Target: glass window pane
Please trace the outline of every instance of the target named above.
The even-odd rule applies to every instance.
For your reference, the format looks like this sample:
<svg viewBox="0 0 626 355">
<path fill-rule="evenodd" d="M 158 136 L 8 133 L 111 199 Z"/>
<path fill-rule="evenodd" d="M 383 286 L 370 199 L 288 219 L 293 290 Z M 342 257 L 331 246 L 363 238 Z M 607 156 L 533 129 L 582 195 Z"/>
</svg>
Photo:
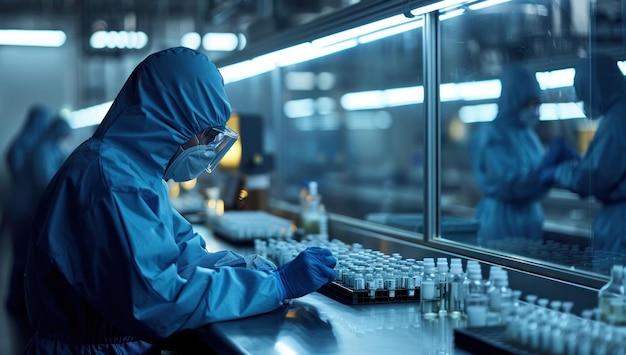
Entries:
<svg viewBox="0 0 626 355">
<path fill-rule="evenodd" d="M 440 16 L 441 44 L 441 82 L 442 172 L 442 224 L 448 218 L 477 223 L 474 235 L 442 233 L 445 240 L 459 240 L 472 246 L 530 257 L 574 269 L 606 273 L 611 263 L 623 263 L 626 244 L 626 203 L 621 202 L 626 195 L 625 130 L 609 125 L 608 114 L 615 114 L 617 122 L 623 122 L 625 96 L 622 84 L 604 110 L 605 118 L 590 121 L 581 108 L 582 97 L 574 89 L 575 67 L 592 52 L 601 52 L 613 56 L 611 73 L 617 73 L 617 61 L 626 59 L 624 49 L 623 2 L 617 0 L 595 1 L 520 0 L 516 1 L 485 1 L 469 4 L 455 17 Z M 598 81 L 606 79 L 592 72 L 590 82 L 580 85 L 595 94 L 587 94 L 594 102 L 602 93 Z M 606 80 L 623 82 L 623 73 L 617 78 Z"/>
<path fill-rule="evenodd" d="M 233 109 L 259 112 L 271 123 L 276 159 L 272 197 L 297 204 L 300 188 L 304 182 L 314 180 L 318 182 L 323 201 L 330 212 L 387 224 L 416 231 L 419 217 L 423 208 L 423 108 L 421 28 L 423 22 L 420 17 L 408 18 L 401 14 L 301 45 L 294 50 L 286 49 L 277 61 L 278 67 L 269 73 L 233 83 L 227 83 L 227 90 L 233 104 Z M 401 218 L 389 218 L 391 214 L 402 214 Z"/>
</svg>

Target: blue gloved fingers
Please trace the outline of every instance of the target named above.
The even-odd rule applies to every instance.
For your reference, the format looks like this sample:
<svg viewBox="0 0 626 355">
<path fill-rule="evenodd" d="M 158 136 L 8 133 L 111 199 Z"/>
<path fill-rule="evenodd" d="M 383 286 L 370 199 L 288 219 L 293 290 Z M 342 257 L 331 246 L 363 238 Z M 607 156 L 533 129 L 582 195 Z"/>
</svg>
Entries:
<svg viewBox="0 0 626 355">
<path fill-rule="evenodd" d="M 308 252 L 316 254 L 323 255 L 331 256 L 333 254 L 332 253 L 328 248 L 318 247 L 309 247 L 305 249 L 304 252 Z"/>
<path fill-rule="evenodd" d="M 285 265 L 277 271 L 285 289 L 285 298 L 296 298 L 317 290 L 323 285 L 335 279 L 335 272 L 333 268 L 336 263 L 336 260 L 328 249 L 315 247 L 306 249 L 297 255 L 295 259 Z"/>
<path fill-rule="evenodd" d="M 323 267 L 322 271 L 323 271 L 324 276 L 327 278 L 327 282 L 326 282 L 319 286 L 321 287 L 323 285 L 328 283 L 334 280 L 336 276 L 336 273 L 333 267 Z"/>
<path fill-rule="evenodd" d="M 323 259 L 325 265 L 331 268 L 333 268 L 335 267 L 337 263 L 337 259 L 333 256 L 325 256 Z"/>
</svg>

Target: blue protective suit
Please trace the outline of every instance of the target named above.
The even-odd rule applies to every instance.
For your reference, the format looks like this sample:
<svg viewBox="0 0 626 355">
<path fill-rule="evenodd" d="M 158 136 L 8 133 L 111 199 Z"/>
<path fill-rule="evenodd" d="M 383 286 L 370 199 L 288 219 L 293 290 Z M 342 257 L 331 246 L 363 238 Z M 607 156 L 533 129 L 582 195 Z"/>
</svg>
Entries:
<svg viewBox="0 0 626 355">
<path fill-rule="evenodd" d="M 592 228 L 593 234 L 592 247 L 596 250 L 626 253 L 626 84 L 623 75 L 617 66 L 616 61 L 601 55 L 596 55 L 589 59 L 585 59 L 577 66 L 574 84 L 578 98 L 582 100 L 589 109 L 603 116 L 583 158 L 579 161 L 567 161 L 556 167 L 555 176 L 556 183 L 576 193 L 581 197 L 593 196 L 603 204 L 602 208 L 595 217 Z"/>
<path fill-rule="evenodd" d="M 208 127 L 224 126 L 230 114 L 230 107 L 225 93 L 221 76 L 212 62 L 204 54 L 185 48 L 172 48 L 152 54 L 137 66 L 126 82 L 94 135 L 73 151 L 47 188 L 35 218 L 25 277 L 29 320 L 38 332 L 27 348 L 27 353 L 147 353 L 154 342 L 186 329 L 194 329 L 212 322 L 245 317 L 270 311 L 282 305 L 277 278 L 269 272 L 257 270 L 249 260 L 231 252 L 210 252 L 205 249 L 205 242 L 185 219 L 172 208 L 163 175 L 167 164 L 180 145 Z"/>
<path fill-rule="evenodd" d="M 20 219 L 13 222 L 14 226 L 11 236 L 12 248 L 13 253 L 9 292 L 7 304 L 10 311 L 16 313 L 25 313 L 24 288 L 23 276 L 25 268 L 28 244 L 28 230 L 31 225 L 31 220 L 39 200 L 46 186 L 68 155 L 64 150 L 61 144 L 63 140 L 71 135 L 71 128 L 65 120 L 55 119 L 37 141 L 25 158 L 17 180 L 13 184 L 12 193 L 17 201 L 13 203 L 14 211 L 19 209 Z"/>
<path fill-rule="evenodd" d="M 510 237 L 541 238 L 543 234 L 543 226 L 544 216 L 540 200 L 548 190 L 539 183 L 542 161 L 544 157 L 544 149 L 534 130 L 521 122 L 519 114 L 523 106 L 532 99 L 540 100 L 540 88 L 534 76 L 523 68 L 511 67 L 504 71 L 501 80 L 502 88 L 498 103 L 498 113 L 495 119 L 479 129 L 473 137 L 471 149 L 474 175 L 483 193 L 483 197 L 476 208 L 475 218 L 481 222 L 478 234 L 479 242 Z"/>
<path fill-rule="evenodd" d="M 11 187 L 3 219 L 6 223 L 12 242 L 11 246 L 13 257 L 19 259 L 12 262 L 21 265 L 14 269 L 9 279 L 6 306 L 8 311 L 15 314 L 25 314 L 25 309 L 23 286 L 23 268 L 25 256 L 24 242 L 28 240 L 25 229 L 29 224 L 31 216 L 31 200 L 23 196 L 21 192 L 25 187 L 25 181 L 26 175 L 24 167 L 27 161 L 30 151 L 41 142 L 41 137 L 54 116 L 53 112 L 41 105 L 36 104 L 30 108 L 23 128 L 10 145 L 6 157 L 6 161 L 11 181 Z"/>
<path fill-rule="evenodd" d="M 18 173 L 21 169 L 24 162 L 30 150 L 39 140 L 53 118 L 53 113 L 41 105 L 33 105 L 30 109 L 27 115 L 26 122 L 18 135 L 11 144 L 7 152 L 6 159 L 11 179 L 16 179 Z"/>
</svg>

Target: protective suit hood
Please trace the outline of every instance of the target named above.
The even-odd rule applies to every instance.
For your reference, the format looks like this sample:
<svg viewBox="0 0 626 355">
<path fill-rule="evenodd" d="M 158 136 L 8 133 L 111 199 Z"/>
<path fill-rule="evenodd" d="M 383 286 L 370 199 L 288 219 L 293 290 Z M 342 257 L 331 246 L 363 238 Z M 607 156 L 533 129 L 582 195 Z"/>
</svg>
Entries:
<svg viewBox="0 0 626 355">
<path fill-rule="evenodd" d="M 33 146 L 41 138 L 50 122 L 52 121 L 53 116 L 52 112 L 42 105 L 37 104 L 32 106 L 29 110 L 26 121 L 22 129 L 9 148 L 7 155 L 7 160 L 12 178 L 15 178 L 24 163 L 27 154 Z"/>
<path fill-rule="evenodd" d="M 595 54 L 588 58 L 583 58 L 576 67 L 576 72 L 574 80 L 574 86 L 577 97 L 581 100 L 593 110 L 601 114 L 605 114 L 613 104 L 617 102 L 626 95 L 626 82 L 621 72 L 617 66 L 617 62 L 608 56 L 601 54 Z"/>
<path fill-rule="evenodd" d="M 94 138 L 98 139 L 129 156 L 137 165 L 137 171 L 153 176 L 162 177 L 167 164 L 179 146 L 196 134 L 207 128 L 224 126 L 230 115 L 231 110 L 223 85 L 223 79 L 215 66 L 204 54 L 184 47 L 178 47 L 161 51 L 150 55 L 136 67 L 117 96 L 104 119 L 94 134 Z"/>
<path fill-rule="evenodd" d="M 521 67 L 515 66 L 510 66 L 504 70 L 501 79 L 501 85 L 502 87 L 501 94 L 498 100 L 498 113 L 495 120 L 502 124 L 513 125 L 523 125 L 520 119 L 519 114 L 522 106 L 532 99 L 540 100 L 540 89 L 538 83 L 533 74 Z"/>
</svg>

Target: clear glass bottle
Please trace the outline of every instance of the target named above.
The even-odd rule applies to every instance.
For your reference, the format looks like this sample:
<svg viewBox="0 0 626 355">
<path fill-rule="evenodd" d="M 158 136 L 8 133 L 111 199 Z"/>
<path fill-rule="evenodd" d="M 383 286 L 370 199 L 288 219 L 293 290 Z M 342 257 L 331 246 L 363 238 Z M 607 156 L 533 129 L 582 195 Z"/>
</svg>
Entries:
<svg viewBox="0 0 626 355">
<path fill-rule="evenodd" d="M 467 321 L 467 326 L 472 327 L 476 327 L 487 326 L 488 298 L 481 272 L 479 268 L 468 268 L 468 280 L 466 283 L 465 306 L 465 310 Z"/>
<path fill-rule="evenodd" d="M 384 285 L 383 268 L 381 267 L 375 267 L 374 272 L 374 281 L 376 290 L 382 290 L 384 289 Z"/>
<path fill-rule="evenodd" d="M 614 315 L 615 326 L 620 327 L 626 327 L 626 297 L 624 281 L 624 267 L 620 265 L 614 265 L 611 270 L 611 277 L 608 283 L 601 288 L 598 293 L 599 311 L 600 320 L 604 322 L 608 322 L 609 316 Z"/>
<path fill-rule="evenodd" d="M 437 277 L 434 261 L 425 259 L 423 265 L 423 273 L 421 278 L 420 299 L 421 311 L 424 317 L 435 318 L 439 315 L 439 294 L 436 289 Z"/>
<path fill-rule="evenodd" d="M 376 287 L 376 283 L 374 277 L 374 273 L 373 269 L 368 269 L 365 274 L 365 286 L 369 291 L 370 298 L 373 299 L 375 298 Z"/>
<path fill-rule="evenodd" d="M 395 298 L 395 291 L 397 286 L 396 283 L 396 277 L 392 268 L 390 268 L 385 272 L 384 277 L 384 281 L 386 291 L 387 290 L 389 299 L 390 298 Z"/>
<path fill-rule="evenodd" d="M 452 317 L 460 317 L 464 312 L 464 295 L 463 288 L 466 278 L 462 268 L 461 259 L 452 259 L 451 261 L 450 270 L 447 281 L 447 298 L 446 302 L 448 315 Z"/>
<path fill-rule="evenodd" d="M 448 308 L 447 302 L 448 296 L 448 290 L 447 290 L 449 274 L 449 267 L 447 258 L 437 258 L 436 272 L 437 276 L 436 288 L 436 292 L 438 292 L 439 303 L 439 313 L 446 316 Z"/>
</svg>

